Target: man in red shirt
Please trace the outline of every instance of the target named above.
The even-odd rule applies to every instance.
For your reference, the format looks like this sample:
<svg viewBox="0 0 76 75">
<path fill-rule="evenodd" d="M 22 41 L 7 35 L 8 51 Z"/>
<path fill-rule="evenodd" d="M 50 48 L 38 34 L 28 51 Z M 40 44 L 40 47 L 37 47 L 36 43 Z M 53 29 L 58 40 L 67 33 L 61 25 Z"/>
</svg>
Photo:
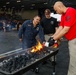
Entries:
<svg viewBox="0 0 76 75">
<path fill-rule="evenodd" d="M 68 74 L 66 75 L 76 75 L 76 55 L 75 57 L 76 51 L 76 10 L 75 9 L 70 7 L 66 7 L 61 1 L 57 1 L 54 5 L 54 7 L 53 7 L 56 12 L 56 13 L 61 14 L 62 14 L 61 19 L 60 25 L 56 32 L 55 33 L 52 37 L 52 40 L 50 38 L 51 45 L 52 45 L 53 42 L 51 42 L 52 41 L 57 40 L 61 38 L 62 36 L 66 36 L 64 37 L 68 40 L 69 54 L 70 58 L 69 67 Z"/>
</svg>

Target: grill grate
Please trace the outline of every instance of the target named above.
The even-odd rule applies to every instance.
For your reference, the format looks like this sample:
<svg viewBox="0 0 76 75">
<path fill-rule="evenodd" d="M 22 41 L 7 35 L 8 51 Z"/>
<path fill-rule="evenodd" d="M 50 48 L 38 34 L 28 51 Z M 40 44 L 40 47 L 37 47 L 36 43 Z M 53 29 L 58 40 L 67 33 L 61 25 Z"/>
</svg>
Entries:
<svg viewBox="0 0 76 75">
<path fill-rule="evenodd" d="M 58 50 L 58 47 L 57 49 L 53 48 L 44 47 L 43 50 L 39 51 L 35 53 L 32 53 L 30 52 L 31 48 L 29 50 L 28 48 L 26 52 L 26 50 L 22 50 L 14 52 L 13 52 L 6 54 L 2 54 L 2 56 L 0 56 L 0 72 L 5 74 L 8 75 L 15 75 L 21 72 L 23 72 L 27 71 L 32 68 L 36 66 L 37 64 L 41 63 L 41 62 L 46 60 L 52 56 L 57 54 Z"/>
</svg>

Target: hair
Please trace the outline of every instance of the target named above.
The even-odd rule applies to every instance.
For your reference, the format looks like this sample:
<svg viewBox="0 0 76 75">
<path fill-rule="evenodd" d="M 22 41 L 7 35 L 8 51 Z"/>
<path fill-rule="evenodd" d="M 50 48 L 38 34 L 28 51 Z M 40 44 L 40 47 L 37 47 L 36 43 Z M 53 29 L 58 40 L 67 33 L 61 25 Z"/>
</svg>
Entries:
<svg viewBox="0 0 76 75">
<path fill-rule="evenodd" d="M 50 9 L 47 9 L 43 12 L 46 14 L 50 14 L 51 13 Z"/>
<path fill-rule="evenodd" d="M 33 19 L 34 21 L 34 18 L 39 17 L 40 17 L 41 20 L 41 18 L 40 15 L 35 15 Z"/>
<path fill-rule="evenodd" d="M 33 19 L 37 17 L 40 17 L 41 19 L 40 15 L 35 15 Z"/>
</svg>

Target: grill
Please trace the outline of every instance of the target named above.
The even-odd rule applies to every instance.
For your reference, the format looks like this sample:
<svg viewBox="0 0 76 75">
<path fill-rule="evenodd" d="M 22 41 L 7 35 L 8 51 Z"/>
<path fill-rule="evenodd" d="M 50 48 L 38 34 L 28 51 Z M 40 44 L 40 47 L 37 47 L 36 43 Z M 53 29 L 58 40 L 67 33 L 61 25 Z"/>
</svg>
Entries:
<svg viewBox="0 0 76 75">
<path fill-rule="evenodd" d="M 31 48 L 29 48 L 26 50 L 21 50 L 23 49 L 11 51 L 6 53 L 0 54 L 0 72 L 6 75 L 19 75 L 26 72 L 27 71 L 33 68 L 37 65 L 46 60 L 52 56 L 54 56 L 54 62 L 55 60 L 55 56 L 58 52 L 59 49 L 57 48 L 44 47 L 42 50 L 34 53 L 31 52 Z M 53 66 L 53 75 L 55 75 L 55 63 Z"/>
</svg>

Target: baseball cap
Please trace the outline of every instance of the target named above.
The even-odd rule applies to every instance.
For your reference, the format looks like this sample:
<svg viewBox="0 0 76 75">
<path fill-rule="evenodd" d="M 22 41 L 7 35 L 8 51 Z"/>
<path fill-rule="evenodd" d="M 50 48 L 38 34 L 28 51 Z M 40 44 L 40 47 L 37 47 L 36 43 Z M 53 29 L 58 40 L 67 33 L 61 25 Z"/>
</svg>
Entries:
<svg viewBox="0 0 76 75">
<path fill-rule="evenodd" d="M 50 10 L 48 9 L 46 9 L 44 13 L 46 14 L 44 15 L 49 15 L 50 14 Z"/>
</svg>

